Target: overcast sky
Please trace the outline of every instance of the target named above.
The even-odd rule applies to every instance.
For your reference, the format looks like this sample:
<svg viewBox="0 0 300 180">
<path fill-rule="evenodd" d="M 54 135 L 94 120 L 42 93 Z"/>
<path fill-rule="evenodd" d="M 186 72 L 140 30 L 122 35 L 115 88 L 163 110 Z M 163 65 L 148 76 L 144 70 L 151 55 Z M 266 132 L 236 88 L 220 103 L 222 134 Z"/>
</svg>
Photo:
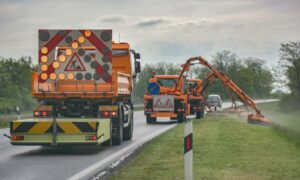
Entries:
<svg viewBox="0 0 300 180">
<path fill-rule="evenodd" d="M 278 61 L 278 52 L 280 44 L 286 42 L 300 40 L 300 0 L 253 0 L 249 1 L 237 0 L 148 0 L 94 0 L 74 0 L 70 1 L 64 0 L 59 1 L 53 0 L 49 1 L 35 0 L 0 0 L 0 56 L 9 57 L 18 57 L 22 55 L 32 56 L 36 63 L 38 44 L 38 29 L 45 29 L 49 28 L 60 29 L 68 28 L 99 29 L 105 28 L 113 29 L 113 40 L 118 41 L 120 33 L 121 41 L 129 42 L 133 48 L 140 52 L 143 63 L 157 62 L 161 61 L 183 63 L 188 57 L 203 55 L 209 60 L 214 53 L 225 49 L 235 52 L 242 57 L 252 56 L 265 59 L 270 66 Z"/>
</svg>

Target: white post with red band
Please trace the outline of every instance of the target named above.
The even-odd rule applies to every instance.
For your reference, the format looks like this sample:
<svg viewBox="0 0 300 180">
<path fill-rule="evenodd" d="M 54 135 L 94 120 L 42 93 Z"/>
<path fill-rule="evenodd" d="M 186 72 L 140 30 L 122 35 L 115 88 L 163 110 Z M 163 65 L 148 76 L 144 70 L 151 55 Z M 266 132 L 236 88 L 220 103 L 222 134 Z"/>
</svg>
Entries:
<svg viewBox="0 0 300 180">
<path fill-rule="evenodd" d="M 185 180 L 192 180 L 193 178 L 193 133 L 192 120 L 188 120 L 185 122 L 184 133 L 184 170 Z"/>
</svg>

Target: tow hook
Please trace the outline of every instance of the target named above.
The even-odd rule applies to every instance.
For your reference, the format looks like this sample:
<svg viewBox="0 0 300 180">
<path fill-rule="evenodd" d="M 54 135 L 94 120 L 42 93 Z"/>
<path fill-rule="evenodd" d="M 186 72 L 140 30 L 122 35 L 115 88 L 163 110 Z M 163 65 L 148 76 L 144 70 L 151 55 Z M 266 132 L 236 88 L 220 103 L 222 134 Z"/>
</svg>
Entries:
<svg viewBox="0 0 300 180">
<path fill-rule="evenodd" d="M 10 139 L 11 139 L 11 136 L 10 136 L 5 133 L 4 132 L 4 136 Z"/>
</svg>

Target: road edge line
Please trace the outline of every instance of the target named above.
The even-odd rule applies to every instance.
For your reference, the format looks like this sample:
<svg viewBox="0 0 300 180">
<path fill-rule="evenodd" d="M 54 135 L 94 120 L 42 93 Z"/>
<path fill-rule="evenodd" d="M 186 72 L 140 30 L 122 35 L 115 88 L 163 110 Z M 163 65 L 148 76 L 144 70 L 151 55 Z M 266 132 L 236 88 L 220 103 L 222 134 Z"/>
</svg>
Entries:
<svg viewBox="0 0 300 180">
<path fill-rule="evenodd" d="M 169 126 L 147 136 L 141 139 L 140 139 L 132 144 L 123 148 L 111 155 L 100 161 L 99 161 L 96 163 L 83 170 L 69 178 L 67 179 L 69 180 L 73 180 L 82 179 L 85 177 L 87 178 L 93 175 L 90 174 L 94 174 L 97 172 L 101 171 L 100 167 L 106 164 L 113 163 L 113 161 L 117 159 L 120 155 L 121 156 L 127 152 L 132 151 L 136 149 L 140 146 L 156 137 L 174 127 L 178 125 L 176 124 Z"/>
</svg>

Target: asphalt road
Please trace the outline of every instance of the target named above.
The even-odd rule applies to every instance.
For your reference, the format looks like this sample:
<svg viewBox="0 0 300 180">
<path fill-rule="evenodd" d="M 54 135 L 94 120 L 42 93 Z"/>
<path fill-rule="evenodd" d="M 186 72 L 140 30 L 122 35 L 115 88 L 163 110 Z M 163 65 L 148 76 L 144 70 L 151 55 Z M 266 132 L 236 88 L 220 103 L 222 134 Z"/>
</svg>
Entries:
<svg viewBox="0 0 300 180">
<path fill-rule="evenodd" d="M 140 140 L 156 132 L 160 133 L 164 130 L 168 130 L 168 127 L 173 127 L 176 121 L 170 121 L 167 119 L 160 119 L 161 123 L 153 125 L 147 125 L 142 111 L 135 112 L 134 131 L 133 139 L 130 141 L 124 141 L 121 146 L 101 147 L 96 148 L 92 147 L 82 147 L 48 148 L 37 146 L 13 146 L 9 143 L 9 139 L 4 137 L 3 134 L 5 133 L 9 134 L 9 129 L 0 129 L 0 179 L 3 180 L 8 179 L 12 180 L 23 179 L 21 180 L 30 179 L 66 179 L 74 175 L 92 165 L 102 160 L 132 144 L 135 145 Z"/>
<path fill-rule="evenodd" d="M 171 121 L 166 118 L 158 118 L 159 124 L 147 125 L 142 111 L 135 112 L 134 131 L 133 139 L 130 141 L 124 141 L 121 146 L 103 147 L 98 148 L 90 147 L 80 147 L 48 148 L 37 146 L 12 146 L 9 142 L 9 140 L 2 135 L 5 133 L 9 134 L 9 129 L 0 129 L 0 179 L 3 180 L 9 179 L 10 180 L 16 180 L 20 179 L 24 180 L 29 179 L 57 179 L 66 179 L 70 178 L 77 179 L 78 177 L 82 177 L 86 174 L 100 168 L 104 168 L 125 153 L 127 153 L 143 143 L 175 126 L 176 126 L 176 121 Z M 231 103 L 223 103 L 223 107 L 229 107 Z"/>
</svg>

